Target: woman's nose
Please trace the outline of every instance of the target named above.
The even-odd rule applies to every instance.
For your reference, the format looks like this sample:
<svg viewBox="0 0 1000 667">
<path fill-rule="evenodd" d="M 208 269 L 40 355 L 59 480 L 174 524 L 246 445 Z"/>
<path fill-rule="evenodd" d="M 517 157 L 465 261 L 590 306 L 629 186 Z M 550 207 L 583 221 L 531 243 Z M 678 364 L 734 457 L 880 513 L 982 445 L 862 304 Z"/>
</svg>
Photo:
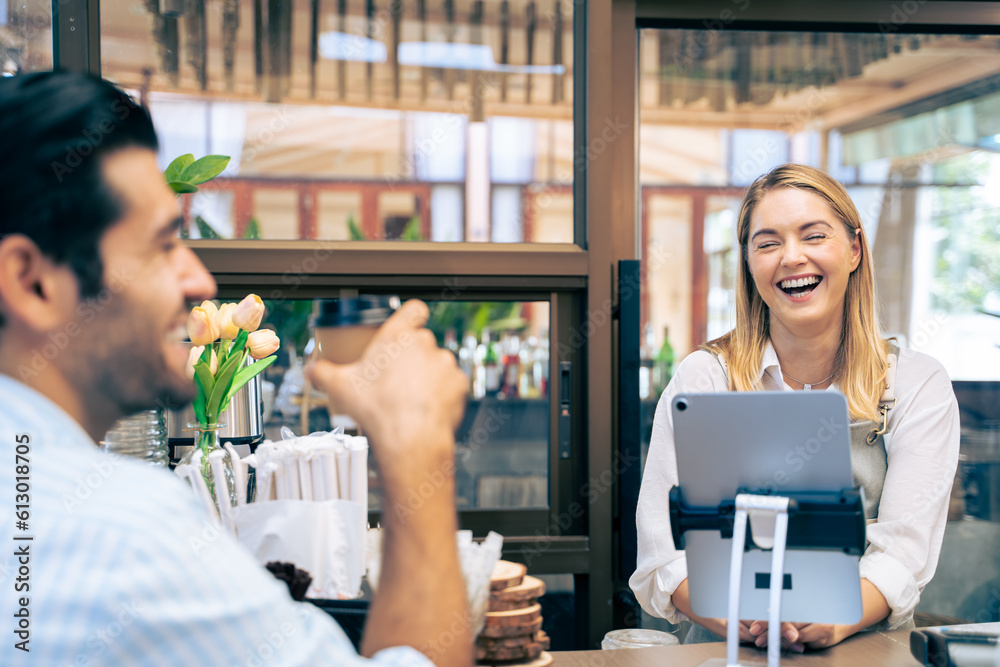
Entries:
<svg viewBox="0 0 1000 667">
<path fill-rule="evenodd" d="M 784 244 L 782 250 L 782 265 L 787 266 L 795 266 L 806 262 L 802 249 L 801 244 L 795 241 L 791 241 Z"/>
</svg>

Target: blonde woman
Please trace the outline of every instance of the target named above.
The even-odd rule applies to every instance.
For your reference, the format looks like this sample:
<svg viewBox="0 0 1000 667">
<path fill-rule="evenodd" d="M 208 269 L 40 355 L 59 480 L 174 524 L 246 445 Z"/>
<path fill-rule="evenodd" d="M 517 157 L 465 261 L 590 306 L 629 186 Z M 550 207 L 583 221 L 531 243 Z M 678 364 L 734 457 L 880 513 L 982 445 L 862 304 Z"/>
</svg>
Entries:
<svg viewBox="0 0 1000 667">
<path fill-rule="evenodd" d="M 669 490 L 677 481 L 670 403 L 679 393 L 770 390 L 829 390 L 844 393 L 851 417 L 852 472 L 865 491 L 868 547 L 860 563 L 863 617 L 855 626 L 783 623 L 782 639 L 793 651 L 831 646 L 870 626 L 897 628 L 909 626 L 922 589 L 934 574 L 945 528 L 950 491 L 957 464 L 959 444 L 959 412 L 949 378 L 940 363 L 922 353 L 899 348 L 881 336 L 877 319 L 873 267 L 859 214 L 843 187 L 828 175 L 810 167 L 788 163 L 764 175 L 750 186 L 742 204 L 738 224 L 739 260 L 735 328 L 684 359 L 658 403 L 638 505 L 638 566 L 629 583 L 646 612 L 676 623 L 687 618 L 696 623 L 686 641 L 722 641 L 726 633 L 726 620 L 696 617 L 690 610 L 685 553 L 674 548 L 667 513 Z M 740 628 L 740 640 L 766 646 L 766 621 L 743 621 Z"/>
</svg>

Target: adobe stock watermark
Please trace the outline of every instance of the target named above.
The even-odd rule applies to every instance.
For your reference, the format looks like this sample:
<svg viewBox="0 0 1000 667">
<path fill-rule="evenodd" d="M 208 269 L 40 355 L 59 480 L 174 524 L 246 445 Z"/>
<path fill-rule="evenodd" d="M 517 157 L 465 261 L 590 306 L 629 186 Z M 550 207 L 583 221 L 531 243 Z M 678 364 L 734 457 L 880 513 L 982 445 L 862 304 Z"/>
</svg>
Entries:
<svg viewBox="0 0 1000 667">
<path fill-rule="evenodd" d="M 471 431 L 467 440 L 468 446 L 462 448 L 460 452 L 456 452 L 456 457 L 446 462 L 441 470 L 427 471 L 424 475 L 424 479 L 415 487 L 408 489 L 405 504 L 397 503 L 394 510 L 397 517 L 402 523 L 422 508 L 424 504 L 450 480 L 454 479 L 459 460 L 466 463 L 484 445 L 490 440 L 490 436 L 498 432 L 513 414 L 505 411 L 507 407 L 498 401 L 496 405 L 480 409 L 480 415 L 485 409 L 485 415 L 478 426 Z M 481 420 L 478 414 L 477 422 Z"/>
<path fill-rule="evenodd" d="M 400 157 L 395 171 L 384 176 L 384 183 L 392 191 L 401 183 L 415 179 L 421 163 L 435 154 L 463 124 L 470 113 L 478 109 L 490 95 L 499 89 L 500 81 L 496 74 L 477 74 L 475 85 L 472 88 L 471 94 L 462 100 L 451 103 L 443 115 L 447 115 L 442 124 L 432 129 L 429 134 L 415 143 L 414 150 Z"/>
<path fill-rule="evenodd" d="M 446 630 L 435 639 L 430 640 L 422 647 L 422 651 L 432 662 L 436 662 L 445 655 L 445 652 L 455 645 L 455 642 L 462 638 L 470 636 L 476 620 L 471 613 L 455 612 Z"/>
<path fill-rule="evenodd" d="M 64 493 L 61 498 L 64 508 L 71 514 L 94 494 L 114 473 L 117 467 L 121 465 L 123 457 L 112 452 L 108 452 L 99 462 L 94 462 L 91 466 L 93 470 L 77 476 L 73 494 Z"/>
<path fill-rule="evenodd" d="M 56 177 L 58 183 L 62 183 L 65 176 L 71 173 L 83 163 L 84 159 L 91 155 L 118 127 L 116 123 L 106 117 L 95 127 L 83 129 L 82 137 L 67 149 L 65 156 L 61 161 L 53 161 L 50 165 Z M 121 99 L 115 99 L 110 108 L 119 122 L 126 120 L 132 111 Z"/>
<path fill-rule="evenodd" d="M 120 268 L 112 271 L 109 277 L 105 279 L 105 286 L 94 296 L 83 300 L 76 308 L 76 317 L 64 325 L 61 330 L 48 333 L 49 341 L 40 348 L 33 349 L 30 359 L 27 363 L 19 363 L 17 369 L 20 380 L 24 382 L 31 378 L 38 377 L 68 346 L 71 340 L 79 336 L 85 326 L 90 324 L 124 289 L 135 278 Z"/>
<path fill-rule="evenodd" d="M 888 21 L 883 20 L 877 21 L 877 26 L 880 33 L 884 34 L 891 33 L 897 33 L 904 26 L 911 21 L 921 8 L 926 4 L 927 0 L 904 0 L 901 2 L 893 3 L 891 12 Z"/>
<path fill-rule="evenodd" d="M 751 4 L 750 0 L 731 0 L 732 8 L 726 8 L 720 11 L 717 18 L 702 21 L 703 29 L 691 32 L 689 38 L 685 40 L 682 48 L 674 52 L 673 57 L 674 64 L 679 73 L 683 73 L 693 63 L 701 59 L 718 42 L 720 33 L 737 19 L 737 13 L 747 10 Z"/>
<path fill-rule="evenodd" d="M 244 150 L 240 161 L 244 164 L 251 164 L 262 149 L 272 143 L 279 134 L 291 125 L 295 118 L 290 112 L 290 107 L 282 105 L 271 115 L 262 129 L 258 130 L 251 136 L 247 137 L 245 144 L 248 148 Z"/>
<path fill-rule="evenodd" d="M 89 667 L 93 665 L 105 664 L 107 658 L 105 654 L 109 652 L 120 636 L 143 615 L 148 612 L 148 607 L 138 604 L 134 599 L 130 602 L 120 602 L 115 618 L 89 635 L 86 640 L 87 651 L 79 653 L 73 662 L 74 667 Z"/>
<path fill-rule="evenodd" d="M 617 452 L 610 467 L 591 477 L 580 487 L 578 496 L 583 500 L 573 500 L 563 512 L 550 515 L 551 522 L 544 532 L 536 529 L 534 535 L 536 540 L 524 548 L 523 552 L 525 565 L 530 566 L 533 562 L 551 549 L 555 539 L 560 537 L 573 526 L 574 522 L 584 516 L 587 507 L 597 503 L 603 495 L 611 491 L 615 482 L 622 474 L 640 463 L 640 458 Z"/>
<path fill-rule="evenodd" d="M 289 620 L 283 622 L 276 628 L 261 635 L 261 640 L 256 646 L 246 650 L 246 660 L 241 664 L 245 667 L 261 667 L 267 663 L 282 664 L 281 660 L 275 659 L 279 652 L 298 632 L 299 625 L 308 622 L 310 615 L 306 605 L 297 605 L 295 613 L 299 624 L 293 623 Z"/>
</svg>

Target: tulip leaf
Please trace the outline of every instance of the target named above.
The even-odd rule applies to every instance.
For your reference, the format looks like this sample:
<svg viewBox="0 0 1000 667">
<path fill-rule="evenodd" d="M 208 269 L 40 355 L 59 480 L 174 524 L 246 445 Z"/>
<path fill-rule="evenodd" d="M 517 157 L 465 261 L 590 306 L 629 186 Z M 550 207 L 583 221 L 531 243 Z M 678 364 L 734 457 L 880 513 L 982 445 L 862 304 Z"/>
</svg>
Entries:
<svg viewBox="0 0 1000 667">
<path fill-rule="evenodd" d="M 178 181 L 181 174 L 188 166 L 195 162 L 194 154 L 186 154 L 176 157 L 170 164 L 164 172 L 164 176 L 168 183 Z"/>
<path fill-rule="evenodd" d="M 170 181 L 168 184 L 176 194 L 180 194 L 193 193 L 198 191 L 198 187 L 188 182 L 180 181 Z"/>
<path fill-rule="evenodd" d="M 195 379 L 199 389 L 197 392 L 193 405 L 196 417 L 200 423 L 207 423 L 205 411 L 206 405 L 206 397 L 210 395 L 214 387 L 215 381 L 207 364 L 200 359 L 194 366 Z"/>
<path fill-rule="evenodd" d="M 240 330 L 230 350 L 231 355 L 244 350 L 250 333 L 244 330 Z"/>
<path fill-rule="evenodd" d="M 227 341 L 222 340 L 217 353 L 218 359 L 218 363 L 220 367 L 224 364 L 229 357 L 232 348 L 231 344 Z"/>
<path fill-rule="evenodd" d="M 211 395 L 207 402 L 206 411 L 207 416 L 217 418 L 221 411 L 220 408 L 234 376 L 242 360 L 242 355 L 231 355 L 227 362 L 219 368 Z"/>
<path fill-rule="evenodd" d="M 228 156 L 216 155 L 207 155 L 192 162 L 185 167 L 181 173 L 180 180 L 197 185 L 213 179 L 223 172 L 228 165 L 231 158 Z"/>
<path fill-rule="evenodd" d="M 251 365 L 240 369 L 235 376 L 231 387 L 226 397 L 226 403 L 248 382 L 272 364 L 277 358 L 274 354 L 263 359 L 257 361 Z"/>
</svg>

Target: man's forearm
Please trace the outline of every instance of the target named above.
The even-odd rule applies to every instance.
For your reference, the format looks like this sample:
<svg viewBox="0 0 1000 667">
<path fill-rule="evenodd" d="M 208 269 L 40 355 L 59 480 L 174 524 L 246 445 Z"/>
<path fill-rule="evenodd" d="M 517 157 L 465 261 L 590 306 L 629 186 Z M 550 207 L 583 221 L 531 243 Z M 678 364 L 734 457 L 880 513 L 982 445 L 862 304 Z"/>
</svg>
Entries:
<svg viewBox="0 0 1000 667">
<path fill-rule="evenodd" d="M 445 465 L 439 474 L 432 475 L 438 483 L 430 493 L 409 493 L 415 489 L 396 487 L 395 497 L 387 499 L 381 522 L 384 530 L 382 565 L 378 591 L 370 608 L 361 652 L 368 657 L 384 648 L 405 645 L 414 646 L 441 667 L 464 667 L 472 663 L 472 634 L 464 582 L 461 572 L 456 540 L 457 520 L 454 496 L 453 466 Z"/>
</svg>

